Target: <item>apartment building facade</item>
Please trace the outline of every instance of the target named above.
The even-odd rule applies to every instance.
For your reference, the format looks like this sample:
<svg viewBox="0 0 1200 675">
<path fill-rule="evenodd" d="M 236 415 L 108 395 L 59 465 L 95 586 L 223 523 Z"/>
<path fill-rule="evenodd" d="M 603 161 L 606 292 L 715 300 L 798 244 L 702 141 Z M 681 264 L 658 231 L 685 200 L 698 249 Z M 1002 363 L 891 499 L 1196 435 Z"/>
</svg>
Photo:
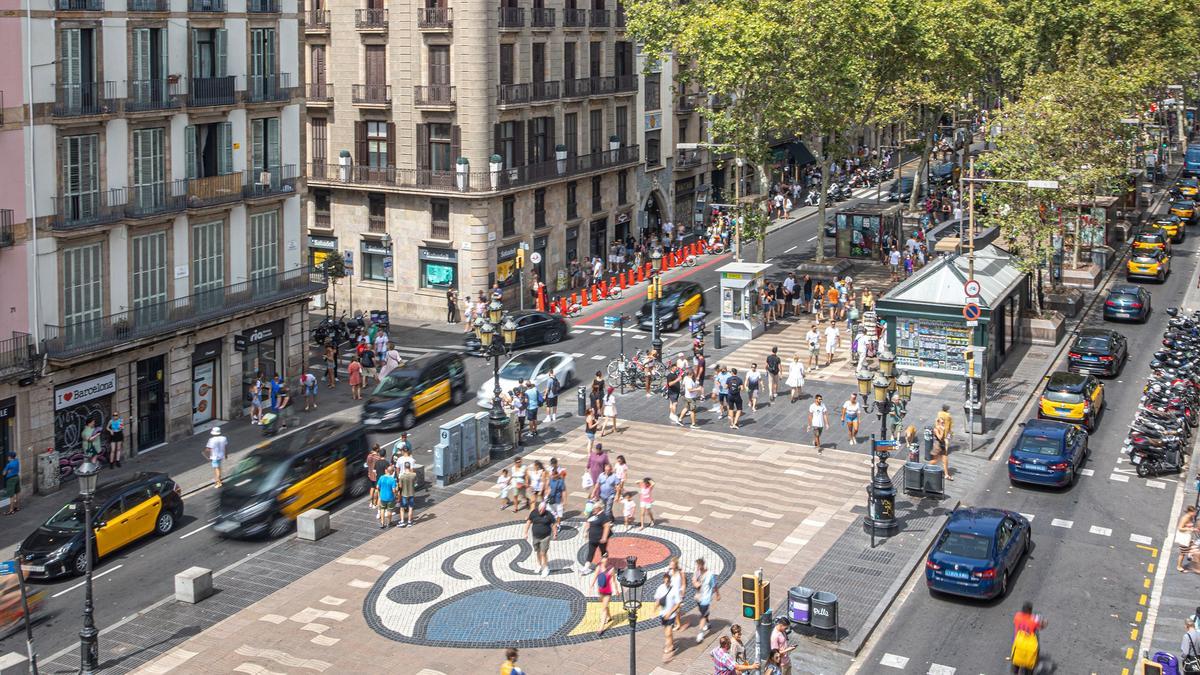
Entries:
<svg viewBox="0 0 1200 675">
<path fill-rule="evenodd" d="M 36 376 L 25 385 L 26 409 L 16 411 L 24 430 L 17 446 L 23 451 L 73 453 L 82 447 L 81 430 L 89 420 L 101 425 L 115 413 L 125 420 L 125 448 L 142 452 L 246 413 L 248 384 L 256 374 L 294 376 L 304 367 L 307 309 L 311 296 L 324 290 L 323 277 L 310 274 L 301 217 L 302 34 L 296 0 L 57 0 L 0 20 L 4 33 L 25 47 L 17 72 L 0 71 L 6 95 L 17 98 L 19 153 L 7 153 L 3 199 L 13 204 L 14 247 L 0 252 L 4 281 L 22 276 L 20 306 L 7 313 L 13 325 L 0 328 L 31 333 L 40 353 Z M 34 457 L 24 456 L 25 472 L 34 471 Z"/>
<path fill-rule="evenodd" d="M 632 233 L 636 219 L 640 124 L 634 45 L 624 34 L 624 12 L 613 0 L 566 0 L 562 3 L 470 0 L 387 5 L 370 0 L 363 3 L 311 3 L 306 10 L 308 205 L 306 216 L 310 260 L 315 264 L 337 255 L 347 275 L 331 287 L 331 297 L 341 308 L 388 309 L 392 315 L 425 320 L 445 320 L 447 289 L 470 295 L 499 283 L 514 308 L 522 279 L 515 268 L 518 248 L 526 250 L 526 284 L 535 273 L 552 293 L 566 289 L 570 260 L 607 255 L 612 239 Z"/>
</svg>

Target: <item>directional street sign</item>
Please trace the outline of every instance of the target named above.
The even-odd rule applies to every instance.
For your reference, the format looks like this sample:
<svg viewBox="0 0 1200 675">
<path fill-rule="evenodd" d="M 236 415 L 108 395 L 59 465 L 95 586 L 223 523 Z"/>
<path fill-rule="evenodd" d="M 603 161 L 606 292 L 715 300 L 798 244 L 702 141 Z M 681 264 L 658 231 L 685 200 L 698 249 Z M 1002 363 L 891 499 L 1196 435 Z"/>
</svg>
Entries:
<svg viewBox="0 0 1200 675">
<path fill-rule="evenodd" d="M 0 575 L 8 575 L 16 573 L 16 560 L 6 560 L 4 561 L 0 561 Z"/>
<path fill-rule="evenodd" d="M 975 303 L 968 303 L 963 307 L 962 314 L 967 321 L 977 321 L 981 315 L 981 310 L 979 305 Z"/>
<path fill-rule="evenodd" d="M 976 280 L 972 279 L 965 282 L 964 285 L 964 291 L 967 297 L 978 297 L 981 290 L 981 284 Z"/>
</svg>

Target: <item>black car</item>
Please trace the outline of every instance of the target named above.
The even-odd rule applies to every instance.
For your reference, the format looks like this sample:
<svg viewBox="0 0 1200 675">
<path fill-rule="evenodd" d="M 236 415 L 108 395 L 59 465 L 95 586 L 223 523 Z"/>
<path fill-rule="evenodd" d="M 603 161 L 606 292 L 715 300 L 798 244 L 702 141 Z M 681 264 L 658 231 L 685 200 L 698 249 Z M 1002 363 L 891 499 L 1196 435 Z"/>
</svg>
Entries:
<svg viewBox="0 0 1200 675">
<path fill-rule="evenodd" d="M 1145 322 L 1151 311 L 1151 293 L 1143 287 L 1131 284 L 1119 284 L 1112 287 L 1105 301 L 1103 315 L 1104 320 L 1134 320 L 1140 322 Z"/>
<path fill-rule="evenodd" d="M 953 162 L 945 162 L 931 168 L 929 175 L 931 184 L 936 185 L 942 185 L 950 183 L 954 177 L 954 171 L 957 165 Z"/>
<path fill-rule="evenodd" d="M 672 331 L 687 323 L 688 319 L 705 308 L 703 289 L 700 284 L 689 281 L 676 281 L 663 285 L 661 298 L 657 305 L 657 315 L 659 330 Z M 638 326 L 644 330 L 652 330 L 655 307 L 648 300 L 635 315 Z"/>
<path fill-rule="evenodd" d="M 163 536 L 172 532 L 184 513 L 180 487 L 166 474 L 158 472 L 140 472 L 128 477 L 98 485 L 94 497 L 93 526 L 94 560 L 99 560 L 149 535 Z M 84 574 L 87 566 L 84 531 L 85 520 L 82 498 L 76 498 L 61 508 L 23 541 L 16 552 L 30 578 L 47 579 L 69 574 Z"/>
<path fill-rule="evenodd" d="M 519 349 L 544 344 L 554 344 L 560 342 L 568 333 L 568 324 L 559 316 L 536 310 L 520 310 L 509 313 L 517 325 L 516 342 L 513 349 Z M 465 337 L 464 344 L 467 352 L 478 353 L 481 349 L 481 344 L 478 337 L 472 332 Z M 499 331 L 501 327 L 497 326 L 495 330 Z"/>
<path fill-rule="evenodd" d="M 1089 373 L 1106 376 L 1117 376 L 1128 358 L 1127 340 L 1118 332 L 1106 329 L 1086 329 L 1080 331 L 1068 354 L 1068 371 L 1074 373 Z"/>
</svg>

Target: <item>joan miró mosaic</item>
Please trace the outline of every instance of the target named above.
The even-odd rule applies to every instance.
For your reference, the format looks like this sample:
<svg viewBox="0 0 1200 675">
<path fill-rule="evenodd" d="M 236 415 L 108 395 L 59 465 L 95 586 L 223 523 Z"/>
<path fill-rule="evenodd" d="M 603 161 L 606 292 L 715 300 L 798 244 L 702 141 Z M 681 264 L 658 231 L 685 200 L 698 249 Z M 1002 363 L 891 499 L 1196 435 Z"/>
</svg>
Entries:
<svg viewBox="0 0 1200 675">
<path fill-rule="evenodd" d="M 628 624 L 618 596 L 609 604 L 614 623 L 600 636 L 600 606 L 590 576 L 581 576 L 573 569 L 587 553 L 586 533 L 575 523 L 564 524 L 550 548 L 551 574 L 543 578 L 536 573 L 536 559 L 528 541 L 523 538 L 524 520 L 487 527 L 439 540 L 389 568 L 368 594 L 363 608 L 368 622 L 378 633 L 397 641 L 414 644 L 470 648 L 541 647 L 571 644 L 628 633 Z M 642 591 L 644 605 L 638 615 L 638 629 L 657 626 L 653 594 L 672 557 L 678 555 L 689 576 L 697 558 L 703 558 L 723 586 L 733 572 L 736 560 L 728 550 L 694 533 L 661 526 L 627 532 L 620 525 L 609 541 L 610 560 L 621 570 L 626 556 L 634 555 L 649 577 Z M 683 610 L 694 608 L 694 598 L 689 586 Z"/>
</svg>

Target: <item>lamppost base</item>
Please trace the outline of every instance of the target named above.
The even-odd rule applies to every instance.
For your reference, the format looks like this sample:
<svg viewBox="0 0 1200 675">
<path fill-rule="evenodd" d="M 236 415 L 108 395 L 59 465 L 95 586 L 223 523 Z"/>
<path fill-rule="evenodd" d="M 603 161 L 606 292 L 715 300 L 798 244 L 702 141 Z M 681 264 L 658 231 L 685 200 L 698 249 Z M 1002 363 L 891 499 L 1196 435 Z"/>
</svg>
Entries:
<svg viewBox="0 0 1200 675">
<path fill-rule="evenodd" d="M 98 636 L 99 632 L 94 626 L 86 626 L 79 632 L 80 642 L 80 654 L 81 660 L 79 672 L 84 675 L 91 675 L 98 667 Z"/>
<path fill-rule="evenodd" d="M 509 418 L 505 415 L 497 416 L 493 415 L 488 419 L 489 429 L 489 455 L 492 462 L 502 461 L 512 456 L 513 452 L 513 444 L 508 440 L 509 428 Z"/>
<path fill-rule="evenodd" d="M 889 536 L 895 533 L 899 527 L 899 523 L 895 518 L 878 520 L 868 517 L 864 519 L 864 531 L 869 533 L 873 532 L 877 536 Z"/>
</svg>

